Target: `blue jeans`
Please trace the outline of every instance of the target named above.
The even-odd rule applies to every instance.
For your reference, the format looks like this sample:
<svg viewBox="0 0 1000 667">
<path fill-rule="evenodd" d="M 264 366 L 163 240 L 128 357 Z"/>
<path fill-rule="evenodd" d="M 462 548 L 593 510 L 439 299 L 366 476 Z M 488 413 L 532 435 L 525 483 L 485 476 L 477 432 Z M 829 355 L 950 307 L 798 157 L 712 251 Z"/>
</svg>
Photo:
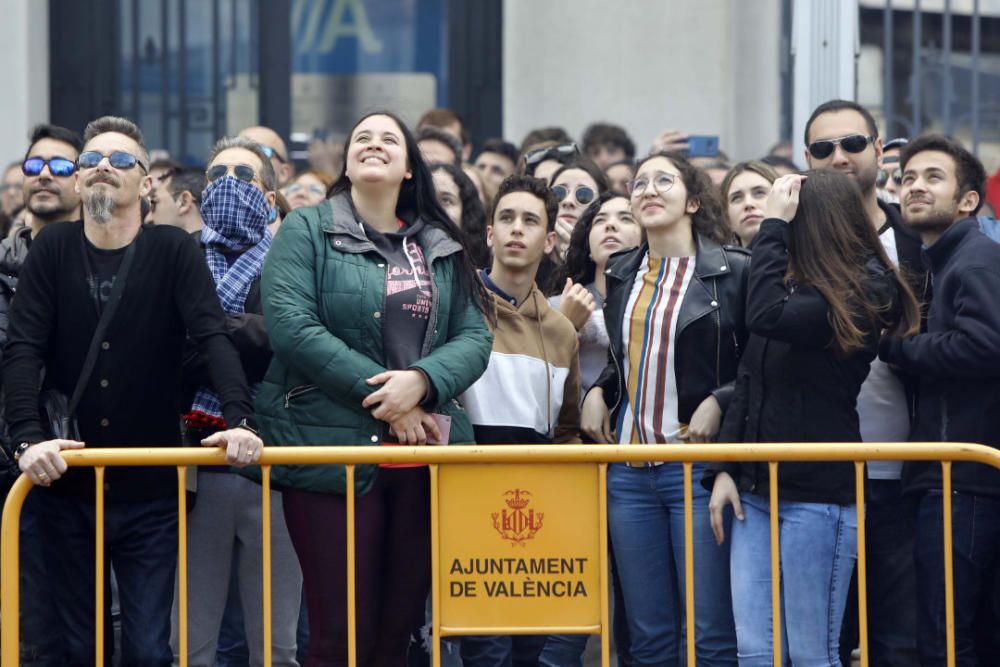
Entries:
<svg viewBox="0 0 1000 667">
<path fill-rule="evenodd" d="M 462 637 L 460 651 L 463 667 L 537 667 L 539 656 L 546 642 L 547 635 L 496 635 L 494 636 L 470 636 Z"/>
<path fill-rule="evenodd" d="M 110 618 L 110 602 L 108 564 L 114 567 L 119 589 L 122 630 L 120 664 L 135 667 L 169 666 L 173 656 L 169 644 L 171 610 L 177 561 L 177 498 L 155 500 L 105 505 L 105 549 L 106 619 Z M 46 548 L 45 560 L 52 583 L 54 603 L 59 613 L 65 640 L 65 654 L 59 664 L 69 666 L 93 665 L 95 654 L 95 626 L 94 611 L 95 589 L 95 509 L 93 504 L 48 493 L 41 498 Z M 106 642 L 105 654 L 110 665 L 114 645 Z"/>
<path fill-rule="evenodd" d="M 626 610 L 632 665 L 676 666 L 687 655 L 683 639 L 685 630 L 684 519 L 683 475 L 681 464 L 668 464 L 634 469 L 624 464 L 611 464 L 608 471 L 608 509 L 609 531 Z M 697 663 L 702 666 L 736 665 L 736 643 L 730 594 L 728 545 L 717 546 L 711 530 L 708 508 L 709 494 L 696 482 L 702 477 L 703 465 L 695 464 L 693 471 L 693 519 L 695 634 Z"/>
<path fill-rule="evenodd" d="M 779 538 L 781 567 L 783 656 L 797 667 L 840 667 L 839 638 L 857 547 L 856 506 L 788 501 L 779 501 Z M 770 535 L 769 500 L 746 492 L 741 497 L 745 520 L 732 522 L 731 578 L 733 607 L 739 650 L 739 667 L 773 667 Z"/>
<path fill-rule="evenodd" d="M 582 656 L 591 635 L 571 634 L 569 635 L 549 635 L 539 659 L 539 666 L 544 667 L 583 667 Z"/>
<path fill-rule="evenodd" d="M 983 660 L 976 655 L 975 638 L 977 611 L 983 607 L 984 598 L 992 593 L 987 585 L 1000 567 L 1000 499 L 954 492 L 952 500 L 956 664 L 963 667 L 997 663 L 995 654 Z M 922 665 L 942 665 L 946 661 L 943 532 L 943 508 L 942 493 L 936 490 L 927 492 L 919 500 L 915 548 L 918 609 L 918 645 Z"/>
</svg>

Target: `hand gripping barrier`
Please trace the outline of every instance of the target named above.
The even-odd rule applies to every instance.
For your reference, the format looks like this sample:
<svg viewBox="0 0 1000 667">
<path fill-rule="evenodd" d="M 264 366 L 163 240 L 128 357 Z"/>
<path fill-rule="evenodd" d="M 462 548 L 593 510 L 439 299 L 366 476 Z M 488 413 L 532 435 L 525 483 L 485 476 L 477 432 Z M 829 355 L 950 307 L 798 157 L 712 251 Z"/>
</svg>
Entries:
<svg viewBox="0 0 1000 667">
<path fill-rule="evenodd" d="M 861 666 L 868 666 L 864 513 L 864 462 L 872 460 L 905 460 L 940 461 L 942 470 L 947 666 L 955 666 L 955 636 L 951 492 L 951 464 L 956 461 L 976 462 L 1000 469 L 1000 450 L 976 444 L 952 443 L 863 444 L 854 443 L 778 444 L 627 446 L 593 445 L 513 445 L 433 447 L 266 447 L 260 461 L 263 473 L 263 596 L 265 664 L 271 665 L 270 467 L 277 464 L 346 464 L 346 486 L 353 490 L 355 465 L 379 463 L 424 463 L 430 466 L 433 583 L 432 629 L 434 637 L 482 633 L 484 628 L 442 627 L 440 613 L 439 467 L 451 464 L 518 464 L 587 463 L 599 466 L 600 626 L 549 627 L 533 626 L 490 627 L 487 631 L 498 634 L 559 633 L 600 634 L 602 666 L 610 665 L 609 645 L 606 498 L 606 465 L 611 462 L 642 461 L 682 462 L 684 477 L 685 521 L 686 636 L 689 647 L 695 645 L 692 510 L 692 461 L 757 461 L 769 463 L 772 594 L 774 665 L 782 665 L 778 501 L 778 463 L 785 461 L 851 461 L 855 462 L 858 554 L 857 567 Z M 104 473 L 107 466 L 176 466 L 178 483 L 178 558 L 179 624 L 181 665 L 187 665 L 187 542 L 185 480 L 188 466 L 225 464 L 224 453 L 215 449 L 175 448 L 119 448 L 67 451 L 61 453 L 69 466 L 95 468 L 96 508 L 95 665 L 104 663 Z M 15 483 L 4 506 L 0 531 L 0 555 L 3 565 L 0 575 L 0 667 L 16 667 L 19 657 L 19 608 L 19 517 L 31 483 L 24 475 Z M 348 656 L 350 665 L 357 665 L 356 649 L 354 524 L 355 500 L 353 491 L 347 495 Z M 687 651 L 688 667 L 695 666 L 695 651 Z M 440 651 L 435 649 L 432 665 L 440 667 Z"/>
</svg>

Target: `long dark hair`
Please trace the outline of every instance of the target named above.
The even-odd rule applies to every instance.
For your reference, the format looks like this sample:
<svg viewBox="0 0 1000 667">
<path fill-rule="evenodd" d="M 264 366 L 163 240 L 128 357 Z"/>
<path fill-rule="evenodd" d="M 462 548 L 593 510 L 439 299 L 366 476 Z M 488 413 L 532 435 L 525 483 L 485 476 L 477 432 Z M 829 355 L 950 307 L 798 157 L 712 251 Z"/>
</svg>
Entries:
<svg viewBox="0 0 1000 667">
<path fill-rule="evenodd" d="M 666 158 L 676 167 L 686 188 L 688 200 L 698 202 L 699 209 L 691 215 L 692 225 L 696 232 L 721 244 L 729 243 L 733 237 L 724 218 L 723 209 L 718 190 L 706 173 L 692 164 L 683 153 L 670 151 L 661 151 L 650 154 L 637 162 L 634 173 L 637 174 L 645 162 L 658 157 Z"/>
<path fill-rule="evenodd" d="M 834 332 L 831 345 L 838 354 L 845 357 L 864 347 L 868 334 L 899 325 L 904 337 L 918 333 L 920 319 L 918 303 L 906 282 L 902 279 L 889 258 L 865 209 L 861 194 L 856 184 L 848 177 L 833 170 L 807 171 L 807 179 L 802 183 L 797 211 L 790 225 L 787 280 L 809 285 L 821 293 L 830 306 L 829 320 Z M 900 310 L 899 321 L 890 321 L 898 317 L 889 312 L 892 304 L 879 303 L 868 287 L 866 264 L 874 256 L 894 277 Z M 872 331 L 863 330 L 866 322 Z"/>
<path fill-rule="evenodd" d="M 399 117 L 389 111 L 375 111 L 362 116 L 349 131 L 344 146 L 344 161 L 338 178 L 328 192 L 328 198 L 343 193 L 350 195 L 352 184 L 346 172 L 351 141 L 355 129 L 367 118 L 380 115 L 390 118 L 396 123 L 403 135 L 411 177 L 401 183 L 396 208 L 397 213 L 415 213 L 425 225 L 439 229 L 463 248 L 456 260 L 456 282 L 460 299 L 471 298 L 479 310 L 492 322 L 494 318 L 493 301 L 478 275 L 465 234 L 455 225 L 437 202 L 431 173 L 421 155 L 413 134 Z"/>
<path fill-rule="evenodd" d="M 612 199 L 619 198 L 629 201 L 626 195 L 616 192 L 608 191 L 601 194 L 591 202 L 581 215 L 572 233 L 567 252 L 566 261 L 553 272 L 546 289 L 546 295 L 551 296 L 561 294 L 568 277 L 576 284 L 587 285 L 595 281 L 596 265 L 591 256 L 589 238 L 595 219 L 603 205 Z"/>
<path fill-rule="evenodd" d="M 486 214 L 476 186 L 464 171 L 450 163 L 435 163 L 430 166 L 431 175 L 437 171 L 442 171 L 451 176 L 458 189 L 462 207 L 461 230 L 466 237 L 473 262 L 478 267 L 487 267 L 490 263 L 490 255 L 486 240 Z"/>
</svg>

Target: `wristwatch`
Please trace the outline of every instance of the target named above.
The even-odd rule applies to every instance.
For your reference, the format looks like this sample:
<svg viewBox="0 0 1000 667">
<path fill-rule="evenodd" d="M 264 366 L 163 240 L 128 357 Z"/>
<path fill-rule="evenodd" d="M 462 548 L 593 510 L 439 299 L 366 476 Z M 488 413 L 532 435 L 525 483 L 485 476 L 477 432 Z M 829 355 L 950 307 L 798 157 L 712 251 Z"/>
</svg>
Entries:
<svg viewBox="0 0 1000 667">
<path fill-rule="evenodd" d="M 18 461 L 23 455 L 26 451 L 33 443 L 25 442 L 21 442 L 15 449 L 13 455 L 14 461 Z"/>
<path fill-rule="evenodd" d="M 235 428 L 241 428 L 245 429 L 249 431 L 255 435 L 259 436 L 257 429 L 250 425 L 247 418 L 243 418 L 238 424 L 236 424 Z"/>
</svg>

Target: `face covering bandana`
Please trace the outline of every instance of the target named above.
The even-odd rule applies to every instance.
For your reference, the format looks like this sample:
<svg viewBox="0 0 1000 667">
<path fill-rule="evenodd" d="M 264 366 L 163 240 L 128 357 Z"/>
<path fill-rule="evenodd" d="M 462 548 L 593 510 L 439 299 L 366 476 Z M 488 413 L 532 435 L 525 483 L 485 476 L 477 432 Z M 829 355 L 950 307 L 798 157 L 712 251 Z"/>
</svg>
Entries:
<svg viewBox="0 0 1000 667">
<path fill-rule="evenodd" d="M 205 225 L 202 234 L 202 242 L 206 245 L 220 245 L 232 250 L 238 250 L 259 244 L 268 233 L 267 227 L 271 209 L 263 193 L 251 184 L 231 176 L 225 176 L 210 183 L 204 192 L 200 211 Z"/>
</svg>

